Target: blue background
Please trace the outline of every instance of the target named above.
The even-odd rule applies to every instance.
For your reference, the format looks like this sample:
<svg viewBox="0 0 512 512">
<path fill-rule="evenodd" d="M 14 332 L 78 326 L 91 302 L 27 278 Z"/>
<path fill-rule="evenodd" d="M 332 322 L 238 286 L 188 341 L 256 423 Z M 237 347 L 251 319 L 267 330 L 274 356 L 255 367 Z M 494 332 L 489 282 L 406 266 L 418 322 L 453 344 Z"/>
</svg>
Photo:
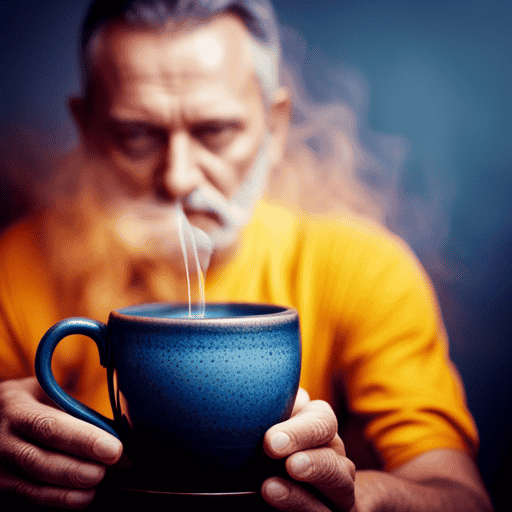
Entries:
<svg viewBox="0 0 512 512">
<path fill-rule="evenodd" d="M 293 1 L 274 1 L 281 22 L 304 35 L 305 79 L 313 97 L 322 101 L 335 99 L 336 89 L 325 85 L 324 72 L 348 64 L 365 75 L 369 92 L 367 106 L 368 128 L 382 132 L 406 135 L 412 149 L 399 181 L 402 220 L 394 227 L 413 247 L 431 275 L 439 295 L 451 343 L 451 354 L 465 382 L 470 406 L 481 433 L 480 467 L 485 481 L 499 507 L 502 503 L 505 481 L 512 440 L 512 289 L 510 247 L 512 228 L 512 102 L 510 92 L 512 80 L 512 1 L 449 0 L 439 1 L 397 0 Z M 68 149 L 76 136 L 67 114 L 65 97 L 79 91 L 76 62 L 77 32 L 86 2 L 61 0 L 32 2 L 15 0 L 0 2 L 2 44 L 0 48 L 2 143 L 20 131 L 37 140 L 33 148 L 19 147 L 29 165 L 37 145 L 46 145 L 57 151 Z M 418 219 L 408 225 L 407 213 L 413 204 L 422 204 L 431 223 L 448 226 L 442 233 L 425 235 Z M 4 207 L 0 210 L 6 219 L 13 213 L 5 205 L 15 204 L 19 188 L 3 185 L 0 191 Z M 441 259 L 431 262 L 432 248 L 438 251 Z"/>
</svg>

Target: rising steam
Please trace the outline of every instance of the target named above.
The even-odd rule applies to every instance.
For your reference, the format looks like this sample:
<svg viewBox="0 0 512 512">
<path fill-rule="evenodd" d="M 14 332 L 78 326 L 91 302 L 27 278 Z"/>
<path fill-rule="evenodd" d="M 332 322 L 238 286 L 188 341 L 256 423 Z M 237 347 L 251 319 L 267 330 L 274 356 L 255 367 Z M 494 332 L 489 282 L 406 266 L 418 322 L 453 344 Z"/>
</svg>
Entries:
<svg viewBox="0 0 512 512">
<path fill-rule="evenodd" d="M 186 272 L 188 290 L 189 318 L 195 317 L 199 318 L 203 318 L 205 314 L 205 277 L 209 264 L 213 249 L 213 245 L 211 239 L 205 232 L 198 228 L 191 225 L 184 213 L 180 203 L 177 212 L 176 219 Z M 196 314 L 192 315 L 192 300 L 190 276 L 190 272 L 188 262 L 188 252 L 192 252 L 194 261 L 196 266 L 197 278 L 199 289 L 199 309 Z"/>
</svg>

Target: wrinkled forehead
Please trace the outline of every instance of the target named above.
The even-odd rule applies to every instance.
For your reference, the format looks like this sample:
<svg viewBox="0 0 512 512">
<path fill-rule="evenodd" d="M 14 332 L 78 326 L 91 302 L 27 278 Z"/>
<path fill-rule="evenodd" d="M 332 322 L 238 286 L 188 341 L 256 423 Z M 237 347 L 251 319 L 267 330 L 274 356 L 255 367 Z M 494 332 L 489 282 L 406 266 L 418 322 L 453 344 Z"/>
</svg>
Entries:
<svg viewBox="0 0 512 512">
<path fill-rule="evenodd" d="M 221 15 L 201 24 L 192 22 L 176 27 L 170 25 L 164 29 L 158 31 L 148 28 L 134 28 L 122 23 L 110 24 L 94 46 L 95 74 L 111 93 L 128 84 L 139 83 L 147 81 L 158 82 L 171 91 L 178 93 L 188 92 L 208 82 L 227 85 L 234 91 L 241 91 L 248 82 L 254 80 L 254 67 L 249 44 L 249 35 L 242 22 L 232 15 Z"/>
</svg>

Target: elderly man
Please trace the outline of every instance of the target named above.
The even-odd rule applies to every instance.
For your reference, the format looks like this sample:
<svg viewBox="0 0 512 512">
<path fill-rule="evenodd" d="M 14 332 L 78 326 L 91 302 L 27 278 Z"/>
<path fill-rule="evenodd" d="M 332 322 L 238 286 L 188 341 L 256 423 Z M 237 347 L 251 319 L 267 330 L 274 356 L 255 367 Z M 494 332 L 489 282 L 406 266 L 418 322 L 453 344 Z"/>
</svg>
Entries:
<svg viewBox="0 0 512 512">
<path fill-rule="evenodd" d="M 287 91 L 278 84 L 278 43 L 272 10 L 266 1 L 154 1 L 94 2 L 84 26 L 83 45 L 84 95 L 69 104 L 81 132 L 87 160 L 74 173 L 79 185 L 50 206 L 19 222 L 2 236 L 0 258 L 0 380 L 0 489 L 45 505 L 80 508 L 90 503 L 108 465 L 116 464 L 123 452 L 120 442 L 99 429 L 51 407 L 33 376 L 33 360 L 38 341 L 47 328 L 65 316 L 80 315 L 104 320 L 111 309 L 135 302 L 183 298 L 183 275 L 176 264 L 172 213 L 180 202 L 191 223 L 209 234 L 215 247 L 207 279 L 207 299 L 263 301 L 294 305 L 300 312 L 303 341 L 303 371 L 300 390 L 292 419 L 272 427 L 265 435 L 264 450 L 269 457 L 286 460 L 287 479 L 270 476 L 262 485 L 262 497 L 279 510 L 327 510 L 326 503 L 338 510 L 487 510 L 491 507 L 474 462 L 478 436 L 466 407 L 456 371 L 448 360 L 444 330 L 430 284 L 409 250 L 400 242 L 370 222 L 348 214 L 338 221 L 294 214 L 259 200 L 264 191 L 268 171 L 282 160 L 291 108 Z M 105 379 L 90 347 L 69 339 L 55 356 L 55 373 L 65 389 L 96 410 L 109 414 Z M 344 396 L 345 407 L 378 455 L 378 469 L 359 470 L 358 447 L 340 439 L 336 415 L 327 401 Z M 342 389 L 337 395 L 330 392 L 335 381 Z"/>
</svg>

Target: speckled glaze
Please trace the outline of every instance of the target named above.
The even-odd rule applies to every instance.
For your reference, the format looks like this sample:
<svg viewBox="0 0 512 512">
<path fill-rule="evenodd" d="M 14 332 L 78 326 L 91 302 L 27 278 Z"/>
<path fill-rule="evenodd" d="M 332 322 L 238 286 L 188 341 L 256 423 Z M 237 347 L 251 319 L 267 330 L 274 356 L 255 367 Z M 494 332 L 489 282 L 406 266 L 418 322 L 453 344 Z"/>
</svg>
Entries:
<svg viewBox="0 0 512 512">
<path fill-rule="evenodd" d="M 114 421 L 106 423 L 123 441 L 127 455 L 139 471 L 138 480 L 143 487 L 163 491 L 190 492 L 194 493 L 211 492 L 255 491 L 269 473 L 272 462 L 262 454 L 261 442 L 266 429 L 290 416 L 299 383 L 301 355 L 299 320 L 296 310 L 277 306 L 258 304 L 211 304 L 207 306 L 206 318 L 183 318 L 188 312 L 188 306 L 168 304 L 151 304 L 121 309 L 111 313 L 105 333 L 106 342 L 97 342 L 102 360 L 106 364 Z M 65 407 L 69 412 L 109 430 L 100 422 L 107 419 L 97 414 L 95 422 Z M 41 384 L 51 389 L 43 375 Z"/>
</svg>

